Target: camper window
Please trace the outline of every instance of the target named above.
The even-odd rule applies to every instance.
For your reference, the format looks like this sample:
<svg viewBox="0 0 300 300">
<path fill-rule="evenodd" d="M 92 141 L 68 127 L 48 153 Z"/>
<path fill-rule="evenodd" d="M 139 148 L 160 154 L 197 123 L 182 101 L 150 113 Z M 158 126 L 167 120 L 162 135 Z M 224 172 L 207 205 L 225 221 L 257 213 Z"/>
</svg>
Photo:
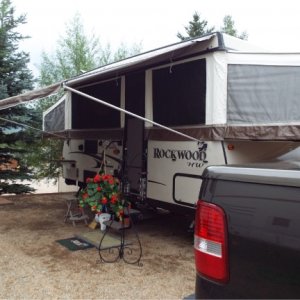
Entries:
<svg viewBox="0 0 300 300">
<path fill-rule="evenodd" d="M 126 82 L 125 97 L 126 101 L 125 102 L 125 106 L 126 110 L 144 117 L 145 115 L 145 73 L 144 71 L 136 73 L 133 73 L 126 75 Z"/>
<path fill-rule="evenodd" d="M 300 89 L 300 67 L 296 66 L 278 66 L 256 65 L 228 65 L 228 124 L 257 124 L 278 123 L 296 121 L 300 119 L 299 107 Z"/>
<path fill-rule="evenodd" d="M 153 117 L 156 122 L 166 125 L 188 125 L 205 124 L 205 106 L 206 84 L 206 64 L 205 59 L 201 59 L 157 69 L 153 71 Z"/>
<path fill-rule="evenodd" d="M 120 127 L 120 112 L 103 105 L 87 98 L 73 93 L 72 96 L 72 129 L 90 129 L 111 128 L 115 128 Z M 115 80 L 100 83 L 84 87 L 79 89 L 82 92 L 105 101 L 116 106 L 120 107 L 120 99 L 121 83 L 120 79 L 113 79 Z"/>
<path fill-rule="evenodd" d="M 65 129 L 65 100 L 63 100 L 63 101 L 53 107 L 53 109 L 47 113 L 44 117 L 44 130 L 48 132 L 53 132 L 63 130 Z"/>
<path fill-rule="evenodd" d="M 86 153 L 93 154 L 97 154 L 98 152 L 98 144 L 97 140 L 85 140 L 84 145 L 84 152 Z"/>
</svg>

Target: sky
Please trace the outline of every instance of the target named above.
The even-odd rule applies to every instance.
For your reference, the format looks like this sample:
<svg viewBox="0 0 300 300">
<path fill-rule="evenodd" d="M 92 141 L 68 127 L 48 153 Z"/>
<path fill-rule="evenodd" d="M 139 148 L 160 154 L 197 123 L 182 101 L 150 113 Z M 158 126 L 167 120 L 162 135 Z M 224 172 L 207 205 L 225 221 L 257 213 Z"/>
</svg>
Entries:
<svg viewBox="0 0 300 300">
<path fill-rule="evenodd" d="M 65 35 L 66 26 L 76 13 L 80 14 L 86 35 L 93 34 L 99 38 L 102 45 L 110 44 L 112 49 L 116 48 L 122 43 L 129 47 L 136 43 L 142 45 L 142 52 L 180 41 L 176 36 L 178 32 L 185 34 L 184 28 L 192 18 L 194 11 L 198 12 L 202 18 L 208 21 L 208 26 L 214 26 L 217 30 L 222 26 L 224 15 L 231 15 L 239 32 L 245 31 L 249 34 L 248 41 L 267 50 L 274 51 L 300 52 L 300 0 L 208 0 L 204 1 L 200 0 L 104 0 L 11 0 L 16 10 L 16 15 L 27 14 L 27 24 L 20 26 L 18 31 L 31 37 L 20 45 L 22 49 L 30 53 L 31 60 L 30 67 L 37 76 L 41 57 L 42 50 L 49 54 L 54 52 L 57 46 L 57 42 L 60 37 Z"/>
</svg>

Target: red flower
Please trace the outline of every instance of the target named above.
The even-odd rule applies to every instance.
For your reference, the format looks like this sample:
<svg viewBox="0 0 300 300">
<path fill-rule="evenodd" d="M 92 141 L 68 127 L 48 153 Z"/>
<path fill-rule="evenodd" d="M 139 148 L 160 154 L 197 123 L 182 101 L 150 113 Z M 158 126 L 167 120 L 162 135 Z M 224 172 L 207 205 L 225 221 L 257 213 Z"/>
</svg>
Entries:
<svg viewBox="0 0 300 300">
<path fill-rule="evenodd" d="M 94 177 L 86 179 L 87 184 L 86 188 L 81 191 L 80 196 L 80 205 L 83 207 L 89 205 L 92 211 L 96 213 L 101 213 L 104 209 L 104 211 L 109 210 L 113 211 L 117 217 L 121 220 L 123 219 L 125 213 L 123 208 L 128 206 L 128 203 L 120 201 L 119 187 L 120 183 L 119 180 L 110 174 L 96 173 Z"/>
<path fill-rule="evenodd" d="M 117 195 L 115 194 L 114 193 L 111 197 L 111 203 L 114 204 L 117 202 Z"/>
<path fill-rule="evenodd" d="M 94 181 L 95 183 L 100 182 L 101 178 L 99 174 L 98 174 L 94 177 Z"/>
</svg>

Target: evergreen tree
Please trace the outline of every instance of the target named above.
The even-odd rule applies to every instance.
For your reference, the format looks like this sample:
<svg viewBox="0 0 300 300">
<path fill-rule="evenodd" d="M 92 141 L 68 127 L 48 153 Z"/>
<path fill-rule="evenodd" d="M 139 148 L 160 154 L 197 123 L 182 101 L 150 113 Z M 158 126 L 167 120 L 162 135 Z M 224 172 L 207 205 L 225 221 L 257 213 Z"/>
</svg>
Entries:
<svg viewBox="0 0 300 300">
<path fill-rule="evenodd" d="M 26 18 L 24 14 L 18 17 L 14 17 L 15 10 L 12 6 L 10 0 L 2 0 L 0 3 L 0 99 L 18 94 L 27 89 L 31 89 L 33 77 L 27 66 L 29 59 L 29 54 L 22 51 L 18 51 L 19 42 L 25 38 L 26 38 L 14 30 L 20 25 L 26 23 Z"/>
<path fill-rule="evenodd" d="M 184 27 L 187 35 L 184 35 L 178 32 L 177 35 L 178 38 L 183 41 L 188 39 L 191 38 L 197 37 L 213 32 L 215 28 L 213 27 L 208 28 L 208 21 L 204 20 L 205 19 L 201 20 L 201 17 L 199 13 L 197 12 L 196 11 L 193 15 L 193 20 L 189 22 L 189 25 Z"/>
<path fill-rule="evenodd" d="M 22 159 L 26 153 L 26 146 L 33 142 L 34 136 L 18 124 L 24 122 L 31 123 L 37 121 L 32 112 L 25 106 L 18 106 L 18 107 L 0 110 L 0 194 L 7 193 L 23 193 L 33 190 L 28 186 L 16 181 L 32 178 L 32 174 L 26 163 Z M 22 15 L 18 17 L 15 16 L 15 10 L 10 0 L 2 0 L 0 3 L 0 99 L 16 95 L 33 88 L 33 76 L 27 65 L 29 61 L 29 54 L 18 50 L 20 40 L 26 38 L 16 31 L 17 26 L 26 23 L 26 16 Z M 4 120 L 10 119 L 13 123 Z"/>
<path fill-rule="evenodd" d="M 221 31 L 227 34 L 241 39 L 246 40 L 248 39 L 248 35 L 246 31 L 245 31 L 240 34 L 238 34 L 238 32 L 236 28 L 235 29 L 235 24 L 233 19 L 232 16 L 228 15 L 226 15 L 223 20 L 223 26 L 221 29 Z"/>
</svg>

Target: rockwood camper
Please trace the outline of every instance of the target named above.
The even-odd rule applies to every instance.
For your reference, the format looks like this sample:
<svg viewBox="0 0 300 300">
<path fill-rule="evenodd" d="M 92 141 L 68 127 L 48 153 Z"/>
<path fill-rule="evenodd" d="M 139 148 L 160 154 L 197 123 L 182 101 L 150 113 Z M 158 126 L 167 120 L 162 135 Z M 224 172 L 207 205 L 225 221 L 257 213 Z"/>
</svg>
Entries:
<svg viewBox="0 0 300 300">
<path fill-rule="evenodd" d="M 63 85 L 65 93 L 61 100 L 44 113 L 44 131 L 53 132 L 65 139 L 63 153 L 63 174 L 67 183 L 77 185 L 84 183 L 86 178 L 96 173 L 105 161 L 106 172 L 120 176 L 124 186 L 135 201 L 146 201 L 158 207 L 181 210 L 194 208 L 197 201 L 202 172 L 209 165 L 270 161 L 299 146 L 300 121 L 300 54 L 277 53 L 263 52 L 244 41 L 220 33 L 219 32 L 160 48 L 96 69 L 40 91 L 39 98 Z M 22 99 L 26 102 L 30 97 Z"/>
</svg>

